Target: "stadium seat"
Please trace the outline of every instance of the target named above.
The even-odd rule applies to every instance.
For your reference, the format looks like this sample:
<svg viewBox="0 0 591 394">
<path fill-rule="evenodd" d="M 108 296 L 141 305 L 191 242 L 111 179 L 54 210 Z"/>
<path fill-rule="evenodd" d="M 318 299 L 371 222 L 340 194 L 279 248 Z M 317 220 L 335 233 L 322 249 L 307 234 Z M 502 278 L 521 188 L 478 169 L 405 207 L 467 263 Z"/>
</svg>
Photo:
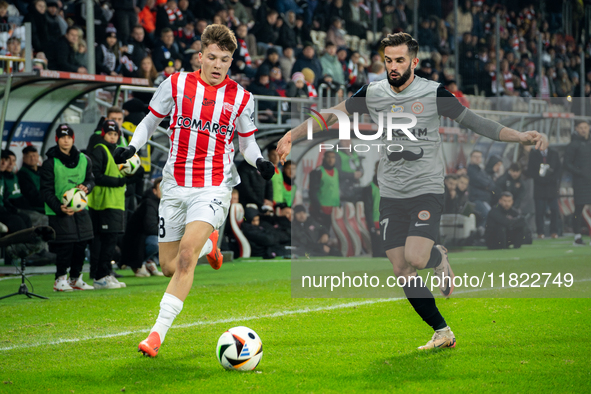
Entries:
<svg viewBox="0 0 591 394">
<path fill-rule="evenodd" d="M 334 207 L 332 211 L 331 217 L 332 221 L 332 228 L 336 235 L 340 246 L 341 253 L 344 257 L 353 256 L 353 249 L 352 244 L 349 238 L 348 232 L 345 223 L 345 217 L 343 208 L 339 207 Z"/>
<path fill-rule="evenodd" d="M 251 257 L 251 249 L 250 245 L 248 241 L 241 230 L 240 227 L 243 222 L 244 218 L 244 209 L 241 203 L 236 203 L 231 205 L 230 210 L 230 223 L 232 231 L 235 237 L 238 242 L 240 252 L 239 257 Z"/>
<path fill-rule="evenodd" d="M 468 238 L 474 230 L 476 232 L 476 218 L 474 214 L 467 216 L 456 214 L 444 214 L 441 216 L 440 229 L 440 235 L 443 241 L 448 242 L 462 240 Z"/>
<path fill-rule="evenodd" d="M 561 187 L 559 190 L 559 198 L 558 202 L 560 211 L 563 216 L 568 216 L 574 213 L 574 206 L 573 189 L 569 188 Z"/>
<path fill-rule="evenodd" d="M 320 42 L 318 38 L 318 35 L 319 31 L 313 30 L 309 32 L 313 43 L 315 44 L 317 48 L 320 48 Z"/>
<path fill-rule="evenodd" d="M 327 33 L 323 31 L 319 31 L 318 34 L 319 49 L 322 50 L 325 48 L 325 45 Z"/>
<path fill-rule="evenodd" d="M 358 49 L 361 54 L 365 56 L 369 56 L 370 55 L 370 51 L 366 39 L 361 39 L 359 42 L 359 49 Z M 366 66 L 369 68 L 370 65 Z"/>
<path fill-rule="evenodd" d="M 360 38 L 356 36 L 352 36 L 351 41 L 350 49 L 354 51 L 359 51 Z"/>
<path fill-rule="evenodd" d="M 357 222 L 361 235 L 361 239 L 364 250 L 368 253 L 372 252 L 371 236 L 367 227 L 364 203 L 359 200 L 356 204 L 356 216 Z"/>
<path fill-rule="evenodd" d="M 353 256 L 360 256 L 362 251 L 361 231 L 360 230 L 357 222 L 355 205 L 350 202 L 344 203 L 345 223 L 353 249 Z"/>
</svg>

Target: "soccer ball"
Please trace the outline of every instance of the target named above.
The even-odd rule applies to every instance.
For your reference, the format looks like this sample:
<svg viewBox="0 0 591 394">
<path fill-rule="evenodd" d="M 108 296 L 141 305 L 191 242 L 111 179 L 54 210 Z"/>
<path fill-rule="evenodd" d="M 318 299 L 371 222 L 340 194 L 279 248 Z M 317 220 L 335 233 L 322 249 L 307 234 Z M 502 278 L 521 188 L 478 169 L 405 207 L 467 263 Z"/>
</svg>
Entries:
<svg viewBox="0 0 591 394">
<path fill-rule="evenodd" d="M 216 355 L 220 363 L 225 369 L 230 370 L 247 371 L 254 370 L 259 363 L 263 355 L 262 344 L 261 340 L 257 334 L 253 330 L 243 326 L 239 326 L 230 329 L 222 334 L 218 341 L 217 346 Z"/>
<path fill-rule="evenodd" d="M 135 174 L 141 165 L 141 160 L 137 154 L 134 154 L 131 158 L 126 161 L 126 163 L 118 165 L 119 169 L 119 170 L 123 175 L 128 176 Z"/>
<path fill-rule="evenodd" d="M 81 212 L 87 205 L 87 197 L 85 192 L 77 188 L 72 188 L 65 192 L 62 197 L 62 204 L 69 208 L 70 208 L 76 212 Z"/>
</svg>

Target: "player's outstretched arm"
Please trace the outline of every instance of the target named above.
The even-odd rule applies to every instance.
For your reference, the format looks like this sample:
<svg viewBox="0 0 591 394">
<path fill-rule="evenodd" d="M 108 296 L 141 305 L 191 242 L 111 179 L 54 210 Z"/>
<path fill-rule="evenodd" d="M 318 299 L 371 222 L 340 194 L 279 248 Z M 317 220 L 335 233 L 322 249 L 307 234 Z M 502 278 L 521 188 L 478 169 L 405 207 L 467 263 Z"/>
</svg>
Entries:
<svg viewBox="0 0 591 394">
<path fill-rule="evenodd" d="M 277 144 L 277 149 L 276 151 L 279 156 L 281 162 L 284 163 L 291 150 L 292 141 L 293 142 L 305 137 L 307 133 L 307 125 L 308 119 L 301 124 L 288 132 L 281 138 Z M 334 110 L 338 110 L 350 116 L 346 109 L 345 101 L 343 101 L 330 109 Z M 325 119 L 329 127 L 338 121 L 337 115 L 332 114 L 328 114 Z M 314 133 L 321 131 L 321 127 L 316 122 L 312 122 Z"/>
<path fill-rule="evenodd" d="M 548 147 L 548 141 L 546 136 L 536 131 L 530 131 L 522 132 L 506 127 L 495 121 L 483 117 L 466 108 L 462 112 L 455 120 L 463 126 L 479 134 L 497 141 L 512 142 L 518 142 L 524 145 L 535 145 L 535 149 L 543 150 Z"/>
<path fill-rule="evenodd" d="M 150 112 L 145 116 L 136 129 L 132 139 L 128 147 L 120 147 L 115 150 L 113 154 L 113 157 L 116 164 L 123 164 L 134 155 L 137 151 L 143 147 L 156 130 L 158 126 L 163 118 L 157 116 Z"/>
<path fill-rule="evenodd" d="M 250 135 L 245 137 L 239 136 L 239 148 L 245 159 L 249 164 L 258 169 L 262 177 L 266 180 L 270 180 L 273 176 L 275 172 L 275 168 L 273 164 L 267 160 L 264 159 L 253 133 Z"/>
</svg>

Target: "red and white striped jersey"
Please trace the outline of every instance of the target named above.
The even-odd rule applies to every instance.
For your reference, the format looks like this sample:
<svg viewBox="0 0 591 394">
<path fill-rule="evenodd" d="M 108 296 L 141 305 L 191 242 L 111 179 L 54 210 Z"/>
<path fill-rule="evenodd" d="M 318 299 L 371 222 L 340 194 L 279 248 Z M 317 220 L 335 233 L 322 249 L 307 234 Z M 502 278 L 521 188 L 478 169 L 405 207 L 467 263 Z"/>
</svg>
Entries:
<svg viewBox="0 0 591 394">
<path fill-rule="evenodd" d="M 234 165 L 234 146 L 232 142 L 236 130 L 241 137 L 248 137 L 258 130 L 254 123 L 255 110 L 253 96 L 240 85 L 228 77 L 220 84 L 212 86 L 203 81 L 198 71 L 190 73 L 175 73 L 160 84 L 150 103 L 149 109 L 156 116 L 162 118 L 170 114 L 171 118 L 168 132 L 171 142 L 169 156 L 163 172 L 164 176 L 168 175 L 173 177 L 179 186 L 193 187 L 222 186 L 232 187 L 241 182 Z"/>
</svg>

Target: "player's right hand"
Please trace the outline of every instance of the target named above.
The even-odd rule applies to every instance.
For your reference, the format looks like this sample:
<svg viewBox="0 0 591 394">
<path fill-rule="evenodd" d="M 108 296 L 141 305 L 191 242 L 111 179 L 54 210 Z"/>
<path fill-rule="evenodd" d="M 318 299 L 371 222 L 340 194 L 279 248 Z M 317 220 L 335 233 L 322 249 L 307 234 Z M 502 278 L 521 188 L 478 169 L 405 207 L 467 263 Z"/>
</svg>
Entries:
<svg viewBox="0 0 591 394">
<path fill-rule="evenodd" d="M 120 147 L 116 148 L 113 154 L 113 157 L 116 164 L 123 164 L 129 159 L 136 153 L 136 148 L 130 145 L 131 146 L 125 147 Z"/>
<path fill-rule="evenodd" d="M 290 152 L 292 144 L 291 133 L 291 131 L 289 131 L 278 141 L 277 146 L 276 152 L 279 156 L 279 159 L 283 165 L 285 162 L 285 160 Z"/>
</svg>

